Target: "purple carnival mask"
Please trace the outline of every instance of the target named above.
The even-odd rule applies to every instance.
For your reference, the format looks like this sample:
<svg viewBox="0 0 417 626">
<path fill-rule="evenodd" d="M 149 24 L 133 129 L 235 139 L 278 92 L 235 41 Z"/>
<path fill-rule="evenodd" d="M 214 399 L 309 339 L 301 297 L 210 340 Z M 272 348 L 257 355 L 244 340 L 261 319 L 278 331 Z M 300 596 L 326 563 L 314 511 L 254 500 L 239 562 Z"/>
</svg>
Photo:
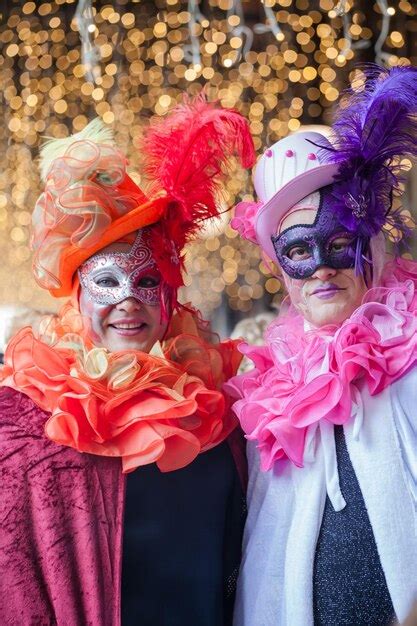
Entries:
<svg viewBox="0 0 417 626">
<path fill-rule="evenodd" d="M 320 190 L 320 206 L 314 223 L 309 225 L 303 224 L 297 224 L 286 229 L 278 235 L 271 238 L 279 264 L 288 276 L 295 279 L 305 279 L 312 276 L 320 266 L 325 266 L 336 269 L 346 269 L 355 267 L 355 260 L 358 254 L 362 255 L 362 245 L 358 245 L 358 239 L 355 234 L 349 231 L 338 221 L 337 216 L 332 209 L 332 200 L 331 187 L 327 187 Z"/>
<path fill-rule="evenodd" d="M 79 270 L 80 283 L 87 292 L 93 302 L 103 305 L 115 305 L 130 297 L 134 298 L 142 303 L 154 306 L 160 304 L 163 284 L 159 270 L 153 258 L 149 242 L 149 236 L 146 229 L 141 229 L 138 234 L 130 252 L 106 252 L 96 254 L 82 264 Z"/>
</svg>

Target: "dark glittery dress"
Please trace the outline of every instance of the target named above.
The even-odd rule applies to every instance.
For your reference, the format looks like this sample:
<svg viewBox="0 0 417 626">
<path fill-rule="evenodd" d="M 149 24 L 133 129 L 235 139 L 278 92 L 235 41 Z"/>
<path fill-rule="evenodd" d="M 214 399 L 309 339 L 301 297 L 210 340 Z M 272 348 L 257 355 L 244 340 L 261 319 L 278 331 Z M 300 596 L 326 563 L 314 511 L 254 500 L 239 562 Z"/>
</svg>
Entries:
<svg viewBox="0 0 417 626">
<path fill-rule="evenodd" d="M 200 455 L 188 467 L 168 473 L 161 473 L 155 464 L 142 467 L 127 476 L 126 506 L 125 511 L 122 580 L 122 626 L 231 626 L 236 583 L 241 554 L 241 544 L 245 514 L 243 489 L 229 445 L 224 442 L 216 447 Z"/>
<path fill-rule="evenodd" d="M 316 626 L 387 626 L 393 622 L 396 617 L 379 557 L 375 540 L 364 501 L 348 452 L 342 426 L 335 426 L 335 437 L 340 486 L 347 505 L 342 511 L 336 512 L 327 496 L 320 532 L 316 549 L 313 579 L 314 607 L 314 622 Z"/>
</svg>

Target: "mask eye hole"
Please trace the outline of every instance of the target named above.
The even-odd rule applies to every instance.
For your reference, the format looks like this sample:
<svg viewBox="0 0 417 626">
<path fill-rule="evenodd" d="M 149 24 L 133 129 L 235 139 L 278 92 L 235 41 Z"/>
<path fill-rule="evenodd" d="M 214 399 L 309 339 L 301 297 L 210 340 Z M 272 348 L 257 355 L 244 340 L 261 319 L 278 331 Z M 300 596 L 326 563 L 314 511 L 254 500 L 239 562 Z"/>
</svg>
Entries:
<svg viewBox="0 0 417 626">
<path fill-rule="evenodd" d="M 335 254 L 339 254 L 344 252 L 350 247 L 352 243 L 352 239 L 346 236 L 342 236 L 334 239 L 333 240 L 330 244 L 330 252 Z"/>
<path fill-rule="evenodd" d="M 287 250 L 285 254 L 290 260 L 295 262 L 305 260 L 311 258 L 311 252 L 308 246 L 304 244 L 298 244 L 292 246 Z"/>
<path fill-rule="evenodd" d="M 98 277 L 94 279 L 95 284 L 100 287 L 107 288 L 115 288 L 119 286 L 119 283 L 117 279 L 113 277 L 109 276 L 104 276 L 102 277 Z"/>
<path fill-rule="evenodd" d="M 156 275 L 152 274 L 151 275 L 147 275 L 141 276 L 137 282 L 137 287 L 141 288 L 150 289 L 159 286 L 160 282 L 160 277 Z"/>
</svg>

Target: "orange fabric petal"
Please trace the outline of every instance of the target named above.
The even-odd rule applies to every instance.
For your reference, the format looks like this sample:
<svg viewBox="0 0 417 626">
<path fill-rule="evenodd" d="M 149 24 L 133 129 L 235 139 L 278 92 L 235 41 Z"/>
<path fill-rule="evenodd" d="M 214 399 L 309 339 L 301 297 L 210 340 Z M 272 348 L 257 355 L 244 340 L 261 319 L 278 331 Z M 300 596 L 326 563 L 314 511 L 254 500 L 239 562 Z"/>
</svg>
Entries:
<svg viewBox="0 0 417 626">
<path fill-rule="evenodd" d="M 199 441 L 196 437 L 192 437 L 188 432 L 179 430 L 176 434 L 173 434 L 169 437 L 164 439 L 165 443 L 165 449 L 164 453 L 156 462 L 159 468 L 163 472 L 168 472 L 183 468 L 192 462 L 198 455 L 201 451 L 201 446 Z"/>
</svg>

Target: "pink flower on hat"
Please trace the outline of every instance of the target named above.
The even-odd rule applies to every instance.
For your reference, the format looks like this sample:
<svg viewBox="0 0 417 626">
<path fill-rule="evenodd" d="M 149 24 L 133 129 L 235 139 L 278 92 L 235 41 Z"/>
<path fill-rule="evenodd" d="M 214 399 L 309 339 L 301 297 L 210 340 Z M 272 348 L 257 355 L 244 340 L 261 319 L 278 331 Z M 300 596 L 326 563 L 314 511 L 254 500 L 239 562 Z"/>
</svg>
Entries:
<svg viewBox="0 0 417 626">
<path fill-rule="evenodd" d="M 244 238 L 256 244 L 257 240 L 254 226 L 256 217 L 258 210 L 262 204 L 261 202 L 248 202 L 244 201 L 237 204 L 235 208 L 235 213 L 233 218 L 230 223 L 231 227 L 237 231 Z"/>
</svg>

